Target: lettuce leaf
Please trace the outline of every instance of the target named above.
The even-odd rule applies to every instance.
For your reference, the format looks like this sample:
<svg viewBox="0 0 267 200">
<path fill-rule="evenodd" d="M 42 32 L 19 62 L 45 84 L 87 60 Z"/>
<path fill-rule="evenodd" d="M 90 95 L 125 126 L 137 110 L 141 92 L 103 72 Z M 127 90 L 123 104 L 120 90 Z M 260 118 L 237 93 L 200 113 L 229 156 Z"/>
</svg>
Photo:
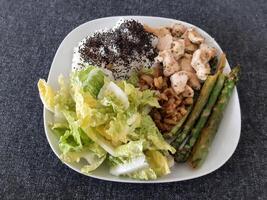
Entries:
<svg viewBox="0 0 267 200">
<path fill-rule="evenodd" d="M 79 119 L 80 118 L 85 118 L 89 112 L 89 111 L 91 108 L 95 108 L 97 105 L 97 101 L 89 94 L 84 93 L 80 87 L 77 86 L 73 88 L 73 97 L 75 101 L 76 105 L 75 104 L 76 113 Z"/>
<path fill-rule="evenodd" d="M 104 84 L 104 80 L 105 76 L 104 72 L 98 68 L 92 66 L 88 66 L 88 67 L 79 71 L 74 72 L 71 76 L 71 81 L 73 86 L 74 85 L 79 86 L 84 92 L 88 92 L 95 98 L 96 98 L 100 90 Z"/>
<path fill-rule="evenodd" d="M 129 105 L 128 97 L 127 96 L 125 92 L 113 82 L 111 81 L 107 83 L 106 83 L 101 90 L 98 96 L 98 98 L 103 106 L 112 106 L 115 112 L 122 110 L 128 109 Z"/>
<path fill-rule="evenodd" d="M 122 81 L 122 82 L 118 84 L 121 86 L 129 98 L 130 104 L 133 108 L 131 109 L 138 109 L 141 113 L 143 108 L 147 106 L 155 107 L 159 108 L 160 106 L 158 102 L 157 98 L 154 91 L 150 90 L 148 90 L 140 91 L 139 88 L 135 88 L 134 85 L 130 84 L 125 81 Z"/>
<path fill-rule="evenodd" d="M 59 137 L 65 134 L 66 131 L 70 129 L 69 126 L 67 122 L 61 122 L 63 123 L 58 122 L 60 123 L 55 123 L 50 125 L 51 129 L 53 132 L 55 134 Z"/>
<path fill-rule="evenodd" d="M 110 169 L 110 173 L 113 175 L 117 176 L 121 175 L 125 175 L 141 170 L 145 169 L 149 167 L 148 163 L 147 163 L 145 155 L 141 155 L 143 156 L 134 157 L 130 159 L 124 160 L 123 162 L 113 166 Z"/>
<path fill-rule="evenodd" d="M 138 80 L 139 82 L 138 72 L 137 71 L 133 71 L 131 75 L 127 81 L 129 83 L 136 87 L 138 87 Z"/>
<path fill-rule="evenodd" d="M 150 150 L 146 152 L 146 155 L 150 166 L 155 172 L 157 176 L 162 176 L 170 173 L 170 169 L 168 163 L 168 159 L 160 152 L 156 150 Z"/>
<path fill-rule="evenodd" d="M 48 85 L 44 79 L 40 79 L 38 82 L 38 88 L 40 97 L 43 104 L 45 108 L 52 112 L 54 112 L 55 106 L 55 97 L 56 93 L 51 86 Z"/>
<path fill-rule="evenodd" d="M 110 138 L 112 143 L 116 146 L 117 146 L 123 143 L 127 143 L 128 139 L 129 126 L 127 123 L 127 116 L 123 113 L 118 113 L 116 117 L 110 122 L 109 127 L 105 132 L 106 133 L 108 138 Z"/>
<path fill-rule="evenodd" d="M 67 111 L 62 111 L 68 123 L 68 127 L 64 127 L 63 124 L 54 124 L 53 129 L 61 132 L 61 135 L 65 128 L 65 133 L 60 138 L 59 143 L 59 147 L 62 153 L 60 157 L 63 161 L 68 162 L 79 162 L 83 157 L 88 163 L 82 167 L 81 170 L 84 173 L 88 173 L 93 170 L 97 168 L 105 160 L 106 156 L 106 151 L 102 148 L 99 145 L 89 138 L 79 125 L 78 121 L 76 120 L 76 116 L 75 112 Z"/>
<path fill-rule="evenodd" d="M 80 127 L 77 120 L 76 121 L 76 116 L 75 112 L 67 111 L 63 111 L 63 113 L 69 125 L 69 130 L 66 130 L 64 134 L 64 135 L 61 136 L 59 142 L 59 147 L 62 153 L 64 154 L 70 151 L 78 151 L 82 149 L 84 145 L 87 145 L 93 142 L 90 139 L 84 132 Z"/>
<path fill-rule="evenodd" d="M 152 180 L 157 178 L 157 174 L 155 172 L 152 168 L 145 168 L 147 169 L 140 170 L 130 173 L 125 176 L 127 176 L 131 178 L 142 180 Z"/>
<path fill-rule="evenodd" d="M 76 110 L 77 116 L 79 120 L 80 125 L 84 127 L 89 126 L 95 127 L 98 126 L 108 123 L 112 115 L 111 111 L 107 108 L 98 105 L 98 103 L 95 99 L 91 99 L 90 96 L 84 96 L 82 92 L 76 91 L 74 94 L 74 98 L 76 102 Z"/>
<path fill-rule="evenodd" d="M 150 90 L 144 90 L 142 93 L 141 103 L 140 101 L 141 106 L 143 106 L 143 107 L 148 105 L 152 107 L 160 108 L 160 106 L 156 97 L 154 91 Z"/>
<path fill-rule="evenodd" d="M 75 152 L 68 152 L 60 156 L 61 160 L 71 163 L 71 162 L 75 162 L 79 163 L 82 158 L 86 160 L 87 162 L 87 164 L 82 166 L 81 171 L 82 173 L 86 173 L 87 174 L 94 170 L 102 164 L 106 157 L 106 152 L 101 148 L 97 145 L 94 143 L 89 147 L 85 148 L 81 151 Z"/>
<path fill-rule="evenodd" d="M 117 157 L 121 157 L 128 158 L 142 156 L 144 155 L 143 150 L 143 146 L 144 140 L 139 140 L 137 141 L 131 141 L 126 144 L 122 145 L 121 145 L 115 149 L 115 156 Z"/>
<path fill-rule="evenodd" d="M 96 128 L 90 127 L 86 127 L 88 128 L 83 129 L 89 138 L 92 140 L 100 146 L 111 155 L 115 155 L 115 147 L 110 143 L 111 142 L 107 140 L 102 136 L 101 135 Z"/>
<path fill-rule="evenodd" d="M 105 131 L 106 136 L 107 134 L 106 138 L 110 138 L 111 142 L 116 146 L 127 143 L 129 141 L 129 137 L 135 134 L 134 132 L 136 128 L 140 127 L 141 121 L 141 115 L 138 113 L 117 113 L 117 116 L 112 119 L 109 124 L 109 128 Z"/>
<path fill-rule="evenodd" d="M 148 148 L 152 150 L 161 150 L 170 151 L 173 155 L 176 151 L 174 147 L 173 147 L 165 141 L 162 135 L 156 126 L 154 122 L 150 116 L 148 115 L 144 115 L 142 116 L 141 125 L 139 130 L 139 134 L 143 136 L 145 138 L 151 143 L 149 147 Z"/>
<path fill-rule="evenodd" d="M 128 174 L 126 176 L 137 179 L 144 180 L 148 180 L 155 179 L 158 177 L 169 174 L 170 172 L 169 164 L 168 162 L 168 158 L 165 156 L 159 151 L 153 150 L 148 150 L 150 151 L 146 151 L 146 158 L 148 162 L 149 166 L 148 168 L 141 169 Z"/>
<path fill-rule="evenodd" d="M 58 78 L 59 89 L 55 97 L 56 104 L 58 105 L 60 111 L 61 110 L 69 110 L 74 111 L 75 107 L 75 103 L 72 97 L 71 93 L 71 89 L 69 81 L 66 80 L 63 76 L 64 75 L 60 75 Z"/>
<path fill-rule="evenodd" d="M 90 172 L 94 170 L 100 166 L 104 161 L 106 158 L 106 156 L 104 156 L 100 158 L 96 157 L 94 158 L 96 159 L 90 160 L 86 157 L 85 158 L 89 164 L 90 165 L 85 165 L 81 168 L 81 172 L 86 174 L 90 174 Z"/>
<path fill-rule="evenodd" d="M 145 156 L 143 152 L 143 146 L 144 140 L 141 140 L 137 141 L 131 141 L 126 144 L 122 145 L 121 145 L 115 149 L 114 153 L 115 154 L 108 159 L 111 163 L 110 173 L 117 176 L 122 175 L 124 175 L 138 171 L 149 167 Z"/>
<path fill-rule="evenodd" d="M 62 110 L 73 110 L 74 112 L 75 103 L 71 96 L 69 83 L 65 81 L 64 77 L 61 75 L 58 77 L 59 89 L 56 93 L 53 88 L 47 84 L 45 80 L 41 79 L 38 82 L 38 86 L 40 97 L 46 109 L 51 110 L 49 111 L 54 112 L 56 121 L 64 121 L 64 116 L 62 116 Z"/>
<path fill-rule="evenodd" d="M 131 141 L 124 145 L 117 147 L 114 152 L 116 156 L 109 156 L 109 161 L 111 166 L 110 173 L 117 176 L 122 175 L 145 180 L 154 179 L 160 176 L 170 173 L 170 171 L 167 157 L 159 151 L 155 150 L 149 150 L 144 154 L 143 149 L 144 151 L 144 140 L 140 140 L 138 141 Z"/>
<path fill-rule="evenodd" d="M 157 173 L 152 167 L 159 171 L 161 171 L 157 169 L 160 168 L 155 164 L 154 159 L 149 158 L 143 153 L 145 140 L 140 139 L 142 140 L 135 141 L 131 141 L 126 144 L 120 146 L 115 149 L 115 155 L 118 157 L 109 156 L 109 161 L 111 166 L 110 171 L 110 173 L 117 176 L 121 175 L 137 179 L 143 180 L 156 179 L 157 177 Z M 150 165 L 150 163 L 154 164 L 155 165 Z M 152 160 L 154 161 L 149 161 Z"/>
</svg>

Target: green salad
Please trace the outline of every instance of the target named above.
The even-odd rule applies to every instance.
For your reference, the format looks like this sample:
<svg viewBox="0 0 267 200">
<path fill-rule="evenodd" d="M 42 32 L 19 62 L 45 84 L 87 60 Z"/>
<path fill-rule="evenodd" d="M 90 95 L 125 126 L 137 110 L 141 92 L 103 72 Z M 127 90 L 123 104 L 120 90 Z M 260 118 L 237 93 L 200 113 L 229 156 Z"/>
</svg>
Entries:
<svg viewBox="0 0 267 200">
<path fill-rule="evenodd" d="M 152 119 L 148 114 L 153 107 L 160 107 L 156 97 L 152 90 L 147 90 L 141 91 L 133 85 L 126 81 L 114 81 L 99 68 L 92 66 L 89 66 L 79 71 L 72 72 L 68 80 L 61 76 L 58 77 L 59 88 L 57 91 L 47 84 L 45 80 L 41 79 L 38 83 L 38 87 L 41 99 L 45 107 L 54 114 L 54 120 L 50 123 L 50 127 L 54 134 L 58 136 L 58 144 L 62 153 L 60 157 L 62 161 L 67 163 L 78 162 L 82 159 L 86 160 L 86 164 L 81 168 L 81 172 L 87 174 L 95 170 L 103 163 L 108 163 L 111 174 L 117 176 L 127 176 L 133 178 L 146 180 L 151 179 L 155 179 L 163 175 L 170 173 L 170 167 L 173 162 L 172 158 L 169 153 L 175 154 L 175 149 L 163 139 L 163 137 Z"/>
</svg>

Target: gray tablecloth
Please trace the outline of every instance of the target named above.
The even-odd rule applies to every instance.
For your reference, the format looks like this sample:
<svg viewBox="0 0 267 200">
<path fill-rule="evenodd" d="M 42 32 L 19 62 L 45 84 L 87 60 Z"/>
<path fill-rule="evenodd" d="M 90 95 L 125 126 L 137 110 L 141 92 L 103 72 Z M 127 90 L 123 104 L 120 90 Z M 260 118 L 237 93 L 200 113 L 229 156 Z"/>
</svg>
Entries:
<svg viewBox="0 0 267 200">
<path fill-rule="evenodd" d="M 244 0 L 240 1 L 229 0 L 225 1 L 190 1 L 186 0 L 178 1 L 162 1 L 158 0 L 134 1 L 108 1 L 102 0 L 88 1 L 30 1 L 0 0 L 0 199 L 145 199 L 267 199 L 267 114 L 267 29 L 266 25 L 267 15 L 267 4 L 265 0 L 257 1 Z M 242 65 L 242 75 L 238 88 L 242 113 L 242 130 L 240 142 L 235 153 L 223 167 L 209 175 L 189 181 L 165 184 L 126 184 L 101 181 L 81 175 L 73 171 L 59 161 L 50 148 L 46 139 L 43 126 L 42 107 L 38 94 L 36 84 L 40 77 L 46 78 L 54 55 L 63 38 L 75 27 L 87 21 L 97 18 L 115 15 L 147 15 L 167 17 L 183 20 L 201 27 L 213 36 L 227 54 L 231 66 L 238 64 Z"/>
</svg>

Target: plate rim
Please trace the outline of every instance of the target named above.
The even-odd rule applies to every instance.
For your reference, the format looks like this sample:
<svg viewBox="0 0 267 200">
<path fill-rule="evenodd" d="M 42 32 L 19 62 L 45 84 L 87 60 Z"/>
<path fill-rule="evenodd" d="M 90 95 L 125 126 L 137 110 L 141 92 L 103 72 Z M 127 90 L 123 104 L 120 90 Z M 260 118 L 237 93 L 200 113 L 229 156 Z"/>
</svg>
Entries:
<svg viewBox="0 0 267 200">
<path fill-rule="evenodd" d="M 143 184 L 158 183 L 166 183 L 177 182 L 195 179 L 212 173 L 222 167 L 232 156 L 236 150 L 237 146 L 238 146 L 241 134 L 241 113 L 239 97 L 238 92 L 235 86 L 233 93 L 236 92 L 237 107 L 238 111 L 239 121 L 238 125 L 239 129 L 238 139 L 236 140 L 236 144 L 233 151 L 229 155 L 227 159 L 222 163 L 214 168 L 201 173 L 199 175 L 189 176 L 185 178 L 172 178 L 164 180 L 157 179 L 153 180 L 148 180 L 124 179 L 118 179 L 121 177 L 114 177 L 114 179 L 104 177 L 100 177 L 96 175 L 90 174 L 85 174 L 68 163 L 62 161 L 62 163 L 66 165 L 73 170 L 78 173 L 85 176 L 107 181 L 115 182 L 128 183 L 139 183 Z M 99 21 L 104 20 L 113 19 L 117 18 L 118 20 L 121 18 L 131 18 L 135 19 L 137 18 L 158 19 L 170 21 L 175 22 L 181 22 L 190 26 L 196 27 L 212 38 L 213 38 L 214 42 L 222 52 L 222 50 L 220 46 L 213 37 L 204 30 L 197 26 L 187 22 L 181 20 L 170 18 L 161 17 L 153 16 L 131 15 L 126 15 L 124 16 L 112 16 L 99 18 L 88 21 L 81 24 L 70 31 L 64 38 L 58 47 L 50 67 L 47 79 L 48 84 L 49 83 L 52 75 L 51 69 L 55 62 L 58 53 L 61 48 L 60 48 L 70 35 L 78 29 L 90 23 Z M 43 107 L 43 121 L 46 138 L 49 144 L 51 149 L 58 159 L 60 159 L 59 155 L 54 148 L 49 138 L 48 133 L 46 114 L 49 111 Z M 227 63 L 230 67 L 228 60 Z"/>
</svg>

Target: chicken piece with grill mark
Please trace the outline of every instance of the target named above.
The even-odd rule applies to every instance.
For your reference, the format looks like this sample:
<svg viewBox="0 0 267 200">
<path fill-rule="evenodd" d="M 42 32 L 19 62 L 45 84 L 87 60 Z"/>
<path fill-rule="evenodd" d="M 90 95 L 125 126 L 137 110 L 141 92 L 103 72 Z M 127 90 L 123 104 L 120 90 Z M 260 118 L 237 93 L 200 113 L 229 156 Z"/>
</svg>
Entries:
<svg viewBox="0 0 267 200">
<path fill-rule="evenodd" d="M 173 89 L 176 93 L 177 94 L 179 95 L 180 93 L 184 92 L 185 88 L 187 84 L 188 78 L 189 80 L 188 73 L 184 71 L 180 71 L 178 72 L 177 72 L 170 77 L 171 85 Z"/>
<path fill-rule="evenodd" d="M 175 59 L 174 56 L 170 50 L 165 50 L 158 53 L 160 54 L 155 58 L 157 62 L 158 61 L 163 63 L 163 72 L 164 76 L 168 77 L 169 76 L 180 70 L 180 67 L 178 63 Z"/>
<path fill-rule="evenodd" d="M 199 49 L 194 52 L 191 63 L 192 67 L 195 69 L 197 76 L 199 79 L 204 81 L 210 73 L 210 66 L 208 62 L 210 61 L 210 59 L 214 57 L 216 53 L 216 50 L 213 48 L 209 47 L 205 44 L 201 44 Z"/>
<path fill-rule="evenodd" d="M 195 29 L 191 28 L 189 29 L 188 30 L 188 38 L 192 43 L 196 44 L 200 44 L 204 42 L 204 39 Z"/>
</svg>

